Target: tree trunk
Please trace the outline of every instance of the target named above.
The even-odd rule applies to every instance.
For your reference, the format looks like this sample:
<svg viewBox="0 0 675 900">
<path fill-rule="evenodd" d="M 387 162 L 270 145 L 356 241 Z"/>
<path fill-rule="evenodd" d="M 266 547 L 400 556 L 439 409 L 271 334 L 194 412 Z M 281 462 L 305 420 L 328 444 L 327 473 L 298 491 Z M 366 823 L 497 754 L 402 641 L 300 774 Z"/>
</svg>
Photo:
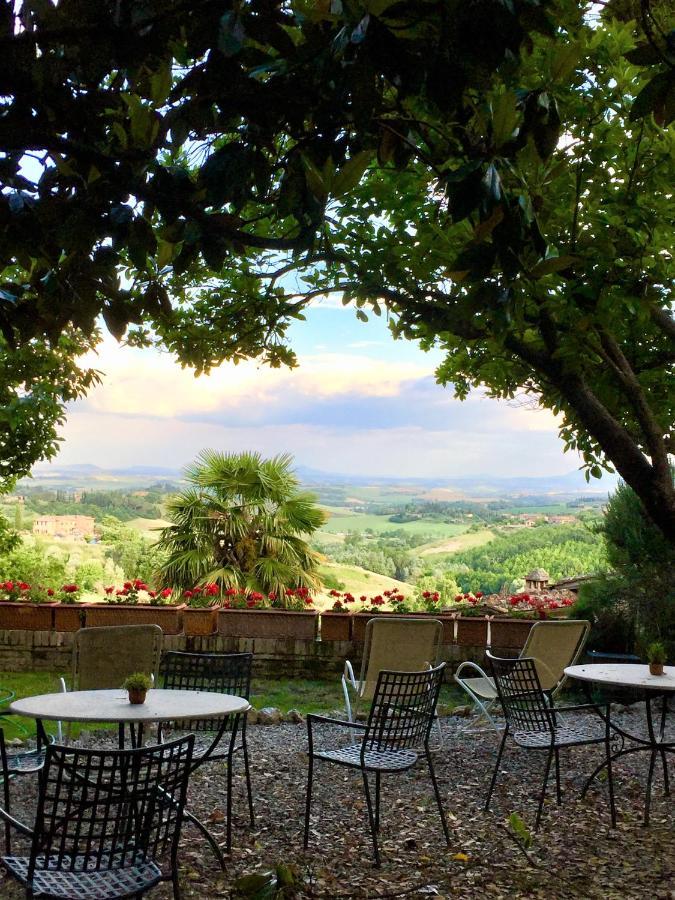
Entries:
<svg viewBox="0 0 675 900">
<path fill-rule="evenodd" d="M 587 431 L 597 440 L 607 457 L 613 464 L 619 474 L 638 496 L 648 514 L 670 543 L 675 544 L 675 487 L 670 469 L 653 465 L 643 453 L 627 430 L 610 415 L 581 379 L 563 377 L 556 379 L 557 385 L 579 417 Z"/>
</svg>

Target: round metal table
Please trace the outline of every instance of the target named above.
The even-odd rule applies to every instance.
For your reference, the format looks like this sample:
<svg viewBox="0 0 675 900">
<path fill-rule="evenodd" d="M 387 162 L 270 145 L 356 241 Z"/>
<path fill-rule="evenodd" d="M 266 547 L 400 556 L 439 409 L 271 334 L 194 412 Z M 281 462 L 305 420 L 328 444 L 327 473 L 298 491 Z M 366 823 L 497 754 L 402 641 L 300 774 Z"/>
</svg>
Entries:
<svg viewBox="0 0 675 900">
<path fill-rule="evenodd" d="M 152 688 L 148 690 L 145 703 L 133 705 L 129 702 L 127 693 L 124 689 L 76 691 L 38 695 L 15 700 L 10 707 L 11 712 L 27 717 L 42 720 L 58 720 L 68 722 L 90 722 L 138 725 L 171 721 L 186 721 L 200 719 L 220 718 L 245 712 L 249 709 L 249 702 L 245 698 L 215 692 L 175 690 Z"/>
<path fill-rule="evenodd" d="M 666 738 L 666 723 L 668 718 L 670 697 L 675 693 L 675 666 L 664 666 L 664 674 L 660 676 L 651 675 L 647 665 L 629 664 L 588 664 L 567 667 L 564 671 L 568 677 L 581 681 L 589 697 L 592 684 L 635 688 L 643 692 L 646 712 L 647 735 L 639 735 L 622 728 L 610 720 L 609 724 L 616 737 L 617 746 L 612 756 L 612 761 L 629 754 L 639 752 L 651 753 L 645 800 L 644 825 L 649 824 L 652 783 L 657 756 L 661 757 L 666 797 L 670 794 L 667 753 L 675 753 L 675 738 Z M 584 795 L 592 781 L 606 765 L 606 761 L 599 765 L 587 781 L 582 793 Z M 653 704 L 657 698 L 661 698 L 661 711 L 656 725 Z M 624 747 L 626 740 L 632 742 L 634 746 Z"/>
</svg>

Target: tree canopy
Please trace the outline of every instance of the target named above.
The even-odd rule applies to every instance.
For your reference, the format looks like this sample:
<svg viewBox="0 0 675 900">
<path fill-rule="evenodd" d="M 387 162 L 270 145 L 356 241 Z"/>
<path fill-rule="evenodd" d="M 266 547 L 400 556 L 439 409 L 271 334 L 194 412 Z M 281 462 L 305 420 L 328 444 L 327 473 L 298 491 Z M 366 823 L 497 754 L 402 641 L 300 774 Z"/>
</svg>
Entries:
<svg viewBox="0 0 675 900">
<path fill-rule="evenodd" d="M 673 440 L 672 366 L 675 329 L 671 313 L 672 251 L 667 205 L 671 197 L 675 66 L 670 5 L 664 2 L 613 0 L 602 6 L 577 0 L 298 0 L 289 4 L 267 0 L 124 0 L 105 2 L 25 0 L 4 6 L 0 27 L 2 102 L 0 122 L 0 256 L 0 347 L 4 473 L 22 475 L 38 456 L 53 453 L 62 404 L 86 391 L 98 374 L 78 368 L 77 353 L 98 341 L 100 325 L 135 345 L 160 344 L 200 372 L 226 359 L 258 356 L 274 366 L 296 362 L 284 339 L 289 324 L 317 294 L 340 290 L 362 318 L 385 307 L 395 334 L 448 350 L 438 377 L 462 395 L 480 383 L 498 398 L 524 391 L 563 416 L 562 438 L 582 452 L 590 475 L 613 463 L 664 533 L 675 535 L 675 496 L 666 459 Z"/>
</svg>

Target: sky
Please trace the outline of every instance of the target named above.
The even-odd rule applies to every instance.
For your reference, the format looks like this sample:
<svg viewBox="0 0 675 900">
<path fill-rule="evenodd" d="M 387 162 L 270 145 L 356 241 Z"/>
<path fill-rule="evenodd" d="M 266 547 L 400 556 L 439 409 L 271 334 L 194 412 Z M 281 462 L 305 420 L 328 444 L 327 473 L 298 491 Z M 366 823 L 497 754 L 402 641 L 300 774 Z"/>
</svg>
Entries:
<svg viewBox="0 0 675 900">
<path fill-rule="evenodd" d="M 271 370 L 253 361 L 238 365 L 224 364 L 208 376 L 195 377 L 164 352 L 127 348 L 108 336 L 94 354 L 83 359 L 104 373 L 103 383 L 69 407 L 58 464 L 92 463 L 106 468 L 139 465 L 182 467 L 206 446 L 224 451 L 257 450 L 266 455 L 290 451 L 298 464 L 331 473 L 394 477 L 533 476 L 563 474 L 580 467 L 578 456 L 564 453 L 554 417 L 546 410 L 519 408 L 474 392 L 464 403 L 454 399 L 452 389 L 436 385 L 434 371 L 442 358 L 440 351 L 422 352 L 416 343 L 393 340 L 383 319 L 358 322 L 353 311 L 330 299 L 314 303 L 307 313 L 307 322 L 294 323 L 288 335 L 301 363 L 297 369 Z"/>
</svg>

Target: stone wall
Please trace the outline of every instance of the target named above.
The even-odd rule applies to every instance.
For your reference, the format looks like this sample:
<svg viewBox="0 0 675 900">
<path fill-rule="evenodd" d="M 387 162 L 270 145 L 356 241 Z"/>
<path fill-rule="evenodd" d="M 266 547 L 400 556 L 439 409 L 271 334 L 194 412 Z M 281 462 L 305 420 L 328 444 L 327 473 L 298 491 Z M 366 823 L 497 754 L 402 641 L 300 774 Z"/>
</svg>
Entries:
<svg viewBox="0 0 675 900">
<path fill-rule="evenodd" d="M 260 677 L 328 677 L 342 672 L 345 658 L 359 664 L 364 644 L 348 641 L 303 641 L 283 638 L 271 639 L 225 637 L 217 635 L 206 637 L 190 637 L 183 635 L 164 635 L 164 649 L 209 652 L 254 652 L 254 675 Z M 34 671 L 47 671 L 68 674 L 71 669 L 72 650 L 74 633 L 48 631 L 0 630 L 0 671 L 7 672 Z M 484 660 L 485 646 L 478 647 L 444 644 L 441 649 L 442 659 L 449 663 L 449 669 L 454 670 L 464 659 L 472 659 L 480 663 Z"/>
</svg>

